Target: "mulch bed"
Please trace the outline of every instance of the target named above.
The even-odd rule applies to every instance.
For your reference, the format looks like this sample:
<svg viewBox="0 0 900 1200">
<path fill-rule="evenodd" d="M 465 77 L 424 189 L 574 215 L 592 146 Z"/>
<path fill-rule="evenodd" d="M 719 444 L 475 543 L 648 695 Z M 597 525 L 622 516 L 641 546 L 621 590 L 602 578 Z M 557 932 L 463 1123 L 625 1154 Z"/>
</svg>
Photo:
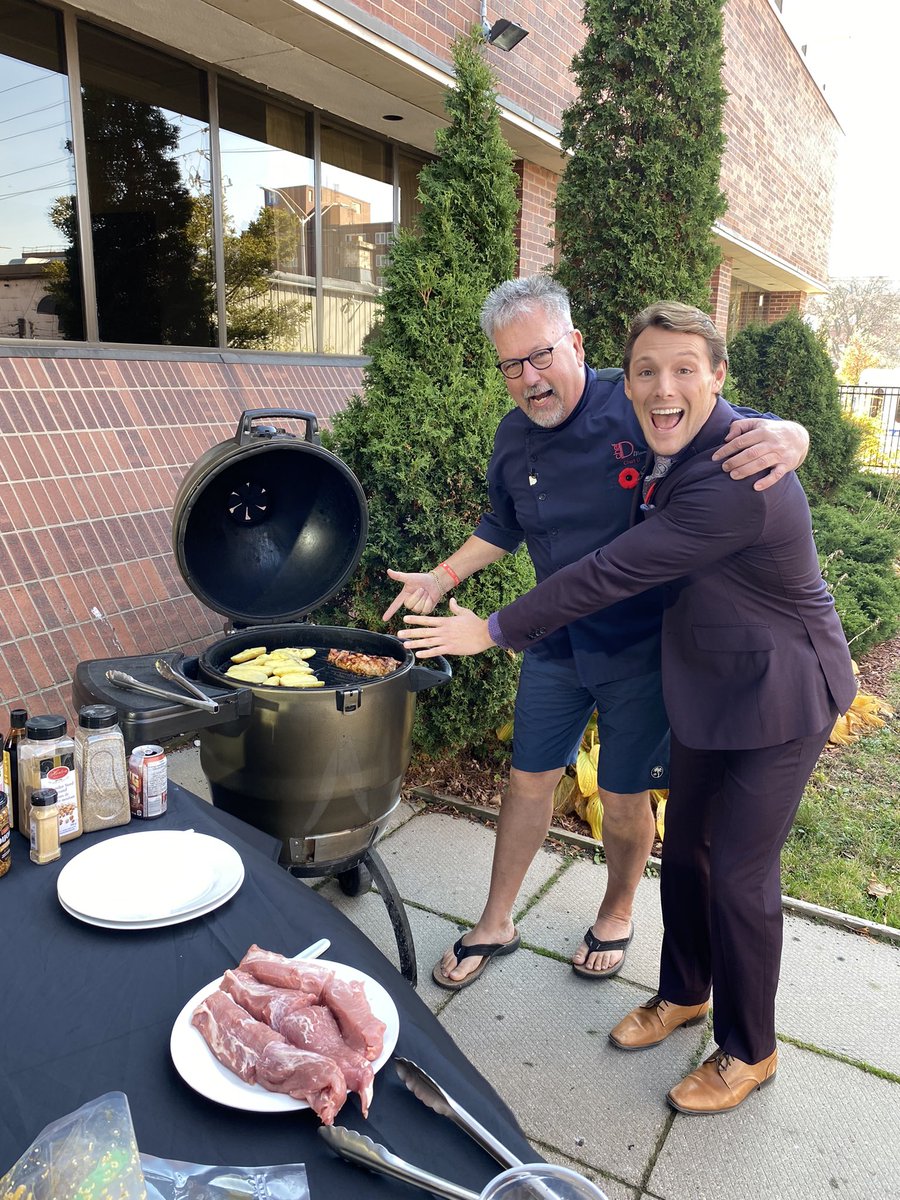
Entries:
<svg viewBox="0 0 900 1200">
<path fill-rule="evenodd" d="M 404 788 L 420 787 L 471 804 L 499 810 L 505 779 L 505 768 L 483 763 L 465 751 L 436 760 L 420 761 L 413 759 L 405 779 Z M 858 662 L 860 690 L 884 698 L 890 689 L 891 676 L 900 668 L 900 635 L 873 648 Z M 590 830 L 586 822 L 573 815 L 554 818 L 554 825 L 568 832 L 590 836 Z M 825 753 L 837 753 L 842 748 L 829 745 Z"/>
</svg>

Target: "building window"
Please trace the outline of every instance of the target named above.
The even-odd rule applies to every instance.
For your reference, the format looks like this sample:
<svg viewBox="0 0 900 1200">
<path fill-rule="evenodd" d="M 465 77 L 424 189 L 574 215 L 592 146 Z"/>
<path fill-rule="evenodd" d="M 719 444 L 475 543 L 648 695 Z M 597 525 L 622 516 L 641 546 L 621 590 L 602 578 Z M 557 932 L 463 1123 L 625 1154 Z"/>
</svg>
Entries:
<svg viewBox="0 0 900 1200">
<path fill-rule="evenodd" d="M 70 16 L 64 28 L 78 31 L 69 48 L 73 79 L 80 70 L 79 110 L 71 121 L 61 14 L 35 0 L 0 0 L 0 139 L 20 138 L 15 157 L 0 157 L 0 249 L 0 337 L 50 337 L 118 343 L 234 348 L 356 356 L 364 352 L 389 256 L 374 250 L 391 244 L 397 225 L 414 221 L 418 173 L 425 160 L 365 132 L 351 130 L 303 108 Z M 91 243 L 81 253 L 79 232 Z M 76 195 L 76 178 L 87 194 Z"/>
<path fill-rule="evenodd" d="M 216 304 L 211 235 L 209 121 L 204 73 L 180 61 L 88 25 L 79 26 L 83 116 L 99 338 L 104 342 L 197 346 L 216 345 L 214 321 Z"/>
<path fill-rule="evenodd" d="M 274 104 L 243 87 L 220 80 L 218 92 L 222 177 L 227 345 L 239 348 L 315 352 L 317 348 L 316 293 L 315 182 L 312 114 L 295 112 Z"/>
<path fill-rule="evenodd" d="M 0 337 L 82 338 L 80 284 L 73 305 L 73 319 L 63 334 L 56 313 L 44 306 L 52 280 L 57 283 L 66 270 L 64 260 L 69 242 L 66 232 L 67 215 L 74 209 L 75 181 L 68 87 L 59 14 L 24 0 L 5 0 L 0 8 L 0 229 Z"/>
<path fill-rule="evenodd" d="M 324 347 L 325 353 L 363 354 L 363 343 L 377 316 L 377 297 L 381 290 L 375 263 L 375 237 L 392 235 L 394 227 L 394 197 L 391 147 L 370 137 L 336 127 L 323 121 L 321 129 L 321 204 Z"/>
</svg>

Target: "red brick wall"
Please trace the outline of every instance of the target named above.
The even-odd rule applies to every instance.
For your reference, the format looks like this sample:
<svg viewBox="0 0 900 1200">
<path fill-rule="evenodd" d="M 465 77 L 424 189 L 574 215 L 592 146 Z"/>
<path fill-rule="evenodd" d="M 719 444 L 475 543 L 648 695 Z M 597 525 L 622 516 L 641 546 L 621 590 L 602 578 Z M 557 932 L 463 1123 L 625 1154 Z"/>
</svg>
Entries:
<svg viewBox="0 0 900 1200">
<path fill-rule="evenodd" d="M 835 118 L 766 0 L 729 0 L 725 10 L 726 58 L 722 81 L 730 94 L 723 124 L 728 140 L 721 178 L 729 206 L 723 224 L 816 278 L 826 280 L 833 207 L 832 193 L 839 132 Z"/>
<path fill-rule="evenodd" d="M 583 7 L 581 0 L 557 0 L 549 6 L 537 0 L 518 0 L 513 8 L 504 7 L 491 0 L 486 7 L 489 25 L 503 15 L 528 30 L 530 34 L 509 53 L 490 46 L 487 51 L 487 60 L 497 76 L 497 91 L 555 130 L 559 128 L 562 109 L 574 98 L 575 90 L 570 71 L 571 59 L 584 42 Z M 480 23 L 481 6 L 477 0 L 433 0 L 413 5 L 404 0 L 353 0 L 359 9 L 391 25 L 394 29 L 449 65 L 452 61 L 450 46 L 455 35 Z"/>
<path fill-rule="evenodd" d="M 529 162 L 520 162 L 518 167 L 520 176 L 519 197 L 521 207 L 517 235 L 519 246 L 519 274 L 523 276 L 540 273 L 555 261 L 555 251 L 547 244 L 553 239 L 555 212 L 555 204 L 558 176 L 546 169 Z"/>
<path fill-rule="evenodd" d="M 752 324 L 772 324 L 781 320 L 792 311 L 803 312 L 806 299 L 805 293 L 795 292 L 766 293 L 757 291 L 742 292 L 736 330 L 741 330 Z"/>
<path fill-rule="evenodd" d="M 732 270 L 731 260 L 724 258 L 713 274 L 710 284 L 711 292 L 711 299 L 710 314 L 716 327 L 724 334 L 728 329 L 729 304 L 731 288 Z"/>
<path fill-rule="evenodd" d="M 31 712 L 71 712 L 70 683 L 76 663 L 87 659 L 147 653 L 178 647 L 194 649 L 222 630 L 223 618 L 200 606 L 180 576 L 171 549 L 171 507 L 181 478 L 206 449 L 234 435 L 242 410 L 269 407 L 308 409 L 324 419 L 338 411 L 361 382 L 359 370 L 345 367 L 60 358 L 0 357 L 0 704 L 22 703 Z"/>
</svg>

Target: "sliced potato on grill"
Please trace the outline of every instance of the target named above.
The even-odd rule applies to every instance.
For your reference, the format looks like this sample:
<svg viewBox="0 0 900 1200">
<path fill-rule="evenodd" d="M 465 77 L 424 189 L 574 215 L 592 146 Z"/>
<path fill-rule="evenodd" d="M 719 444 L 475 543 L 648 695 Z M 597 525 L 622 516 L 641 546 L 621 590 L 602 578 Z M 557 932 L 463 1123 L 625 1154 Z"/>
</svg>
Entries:
<svg viewBox="0 0 900 1200">
<path fill-rule="evenodd" d="M 284 687 L 311 688 L 315 688 L 324 687 L 324 682 L 316 677 L 313 673 L 297 673 L 295 674 L 288 674 L 280 676 L 280 685 Z"/>
<path fill-rule="evenodd" d="M 259 669 L 247 664 L 238 664 L 231 667 L 225 672 L 226 676 L 237 679 L 243 682 L 254 684 L 261 684 L 265 683 L 268 677 L 268 672 L 264 669 Z"/>
<path fill-rule="evenodd" d="M 242 664 L 258 658 L 266 654 L 266 646 L 254 647 L 246 649 L 231 657 L 231 661 L 236 664 Z"/>
<path fill-rule="evenodd" d="M 274 675 L 282 676 L 290 674 L 313 674 L 312 668 L 308 667 L 305 663 L 292 662 L 288 660 L 269 662 L 267 669 L 270 673 Z"/>
<path fill-rule="evenodd" d="M 287 647 L 272 653 L 278 653 L 287 654 L 302 660 L 312 658 L 316 653 L 315 648 L 307 648 Z"/>
</svg>

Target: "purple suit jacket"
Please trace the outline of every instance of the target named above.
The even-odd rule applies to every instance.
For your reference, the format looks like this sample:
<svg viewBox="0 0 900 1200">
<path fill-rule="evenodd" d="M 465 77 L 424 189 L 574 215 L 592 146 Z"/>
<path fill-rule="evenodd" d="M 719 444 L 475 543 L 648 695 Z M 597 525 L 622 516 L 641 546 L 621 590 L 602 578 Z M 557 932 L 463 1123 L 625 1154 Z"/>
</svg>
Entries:
<svg viewBox="0 0 900 1200">
<path fill-rule="evenodd" d="M 566 623 L 649 588 L 665 583 L 666 598 L 662 627 L 662 664 L 664 697 L 672 731 L 685 746 L 698 749 L 757 749 L 817 733 L 851 704 L 857 690 L 846 640 L 818 564 L 807 499 L 794 473 L 764 492 L 753 491 L 753 479 L 733 481 L 712 458 L 734 416 L 722 399 L 676 466 L 657 484 L 650 507 L 636 508 L 634 526 L 604 547 L 556 573 L 497 614 L 504 641 L 514 649 L 524 649 Z"/>
</svg>

